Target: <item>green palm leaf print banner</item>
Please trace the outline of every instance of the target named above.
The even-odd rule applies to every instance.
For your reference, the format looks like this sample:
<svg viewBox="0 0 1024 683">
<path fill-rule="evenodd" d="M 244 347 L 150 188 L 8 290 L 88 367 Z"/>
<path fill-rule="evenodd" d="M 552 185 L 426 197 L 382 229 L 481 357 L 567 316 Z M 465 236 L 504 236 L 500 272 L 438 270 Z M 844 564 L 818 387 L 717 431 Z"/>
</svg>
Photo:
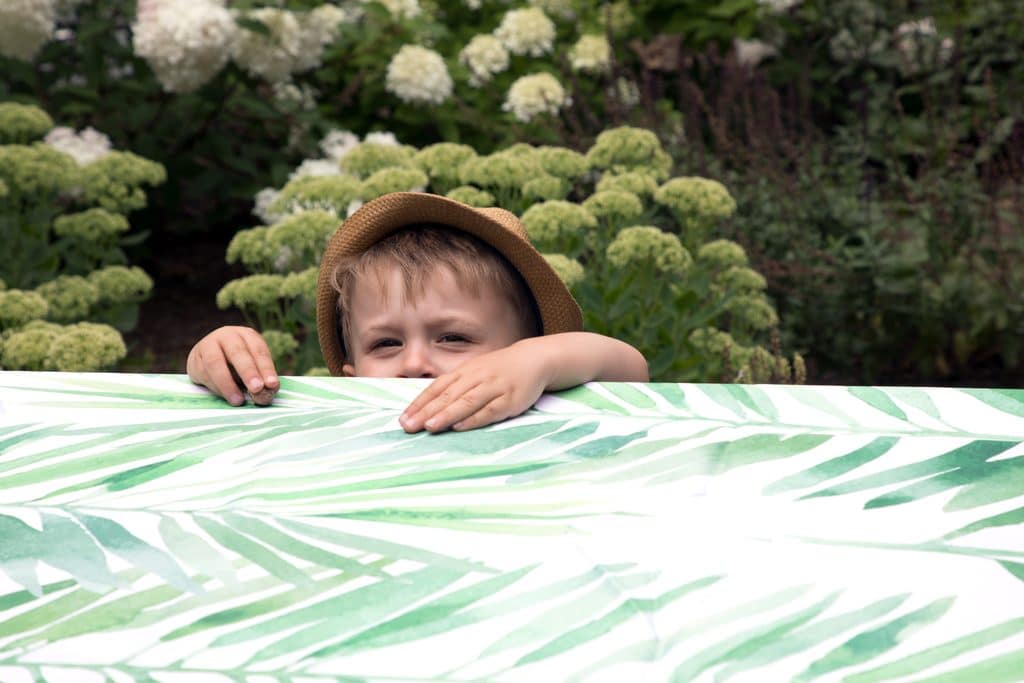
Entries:
<svg viewBox="0 0 1024 683">
<path fill-rule="evenodd" d="M 519 418 L 473 432 L 406 435 L 396 418 L 425 385 L 422 381 L 287 377 L 273 408 L 231 408 L 178 375 L 0 373 L 0 681 L 310 682 L 344 681 L 1007 681 L 1024 679 L 1024 391 L 989 390 L 595 383 L 550 396 Z"/>
</svg>

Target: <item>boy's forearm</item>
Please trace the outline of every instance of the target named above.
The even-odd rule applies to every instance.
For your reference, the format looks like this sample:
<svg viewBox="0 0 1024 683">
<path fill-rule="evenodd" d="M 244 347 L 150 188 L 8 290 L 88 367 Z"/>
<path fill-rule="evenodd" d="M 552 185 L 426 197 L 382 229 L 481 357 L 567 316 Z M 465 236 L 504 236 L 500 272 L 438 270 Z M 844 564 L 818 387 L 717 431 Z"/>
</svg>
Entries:
<svg viewBox="0 0 1024 683">
<path fill-rule="evenodd" d="M 625 381 L 648 382 L 648 369 L 646 361 L 641 353 L 629 344 L 613 338 L 593 333 L 581 332 L 571 332 L 532 338 L 524 341 L 534 345 L 547 380 L 546 390 L 554 391 L 568 388 L 592 381 Z"/>
</svg>

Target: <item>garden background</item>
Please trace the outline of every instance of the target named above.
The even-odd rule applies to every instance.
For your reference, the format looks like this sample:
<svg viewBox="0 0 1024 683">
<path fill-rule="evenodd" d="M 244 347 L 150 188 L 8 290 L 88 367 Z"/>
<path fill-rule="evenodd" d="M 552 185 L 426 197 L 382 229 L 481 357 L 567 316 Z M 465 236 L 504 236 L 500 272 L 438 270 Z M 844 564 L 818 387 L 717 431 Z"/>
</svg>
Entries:
<svg viewBox="0 0 1024 683">
<path fill-rule="evenodd" d="M 1024 382 L 1024 4 L 1015 1 L 705 0 L 613 2 L 469 0 L 445 1 L 1 0 L 0 5 L 0 241 L 0 368 L 182 372 L 189 346 L 219 324 L 249 322 L 264 331 L 283 373 L 320 373 L 312 308 L 316 264 L 327 236 L 361 203 L 392 190 L 425 190 L 514 211 L 584 307 L 587 328 L 626 339 L 646 353 L 656 380 L 1019 386 Z"/>
</svg>

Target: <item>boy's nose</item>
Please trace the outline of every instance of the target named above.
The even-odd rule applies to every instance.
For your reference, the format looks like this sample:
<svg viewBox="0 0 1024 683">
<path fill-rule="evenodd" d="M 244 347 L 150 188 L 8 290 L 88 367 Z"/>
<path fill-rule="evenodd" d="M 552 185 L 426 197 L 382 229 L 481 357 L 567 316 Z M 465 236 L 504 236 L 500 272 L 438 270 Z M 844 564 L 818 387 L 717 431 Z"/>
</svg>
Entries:
<svg viewBox="0 0 1024 683">
<path fill-rule="evenodd" d="M 431 360 L 429 352 L 421 345 L 415 344 L 408 344 L 402 359 L 401 377 L 408 378 L 433 378 L 437 376 L 437 371 L 435 366 Z"/>
</svg>

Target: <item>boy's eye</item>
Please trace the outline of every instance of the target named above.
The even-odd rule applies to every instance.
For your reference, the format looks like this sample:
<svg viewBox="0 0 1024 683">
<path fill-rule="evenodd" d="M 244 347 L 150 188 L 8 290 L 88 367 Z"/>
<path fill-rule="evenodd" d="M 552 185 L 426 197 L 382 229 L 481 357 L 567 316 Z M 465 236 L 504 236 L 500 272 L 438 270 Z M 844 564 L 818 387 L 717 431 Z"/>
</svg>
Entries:
<svg viewBox="0 0 1024 683">
<path fill-rule="evenodd" d="M 379 348 L 381 348 L 400 346 L 400 342 L 396 339 L 381 339 L 373 342 L 370 347 L 372 351 Z"/>
<path fill-rule="evenodd" d="M 450 333 L 441 336 L 439 341 L 443 343 L 468 343 L 470 340 L 465 336 L 460 334 Z"/>
</svg>

